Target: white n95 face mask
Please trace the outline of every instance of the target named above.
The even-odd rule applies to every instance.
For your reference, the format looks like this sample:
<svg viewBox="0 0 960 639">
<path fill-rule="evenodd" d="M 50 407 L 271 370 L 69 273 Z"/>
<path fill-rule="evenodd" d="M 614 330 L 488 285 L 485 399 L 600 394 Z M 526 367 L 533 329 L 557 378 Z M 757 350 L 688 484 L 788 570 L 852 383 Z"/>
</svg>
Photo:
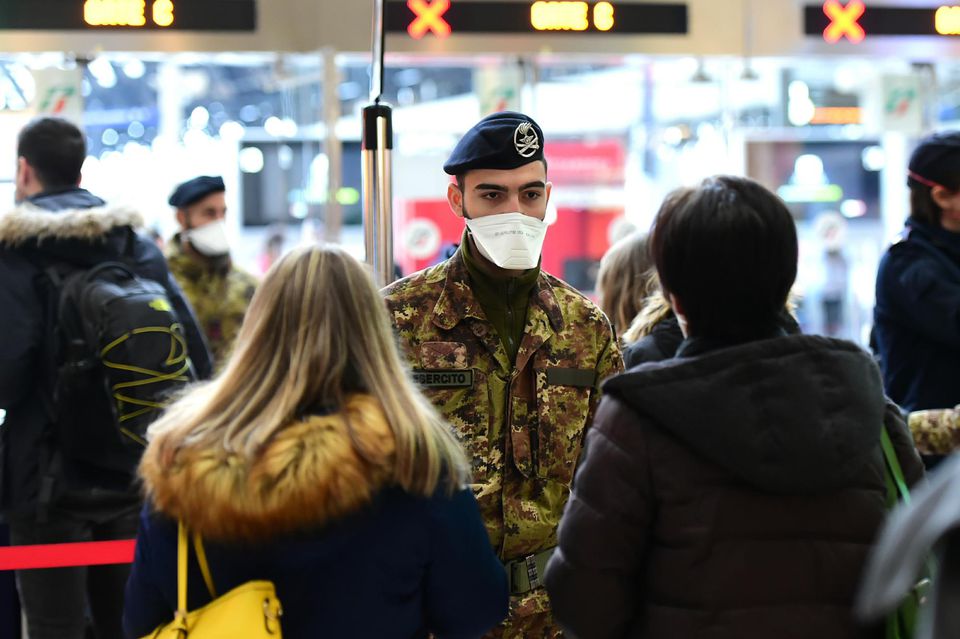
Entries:
<svg viewBox="0 0 960 639">
<path fill-rule="evenodd" d="M 539 263 L 547 227 L 544 221 L 519 213 L 506 213 L 466 220 L 466 224 L 472 235 L 481 254 L 498 267 L 508 270 L 526 270 L 536 267 Z"/>
<path fill-rule="evenodd" d="M 184 235 L 194 249 L 203 255 L 209 257 L 220 257 L 226 255 L 230 252 L 230 246 L 225 224 L 221 219 L 184 232 Z"/>
</svg>

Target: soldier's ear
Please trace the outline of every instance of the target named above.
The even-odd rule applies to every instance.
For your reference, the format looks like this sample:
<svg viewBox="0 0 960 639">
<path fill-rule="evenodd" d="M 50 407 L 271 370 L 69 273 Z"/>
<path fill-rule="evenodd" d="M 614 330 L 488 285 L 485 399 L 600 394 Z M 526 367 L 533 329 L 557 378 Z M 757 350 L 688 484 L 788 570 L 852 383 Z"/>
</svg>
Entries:
<svg viewBox="0 0 960 639">
<path fill-rule="evenodd" d="M 458 217 L 463 218 L 463 193 L 455 183 L 451 182 L 448 186 L 447 197 L 448 203 L 453 213 Z"/>
</svg>

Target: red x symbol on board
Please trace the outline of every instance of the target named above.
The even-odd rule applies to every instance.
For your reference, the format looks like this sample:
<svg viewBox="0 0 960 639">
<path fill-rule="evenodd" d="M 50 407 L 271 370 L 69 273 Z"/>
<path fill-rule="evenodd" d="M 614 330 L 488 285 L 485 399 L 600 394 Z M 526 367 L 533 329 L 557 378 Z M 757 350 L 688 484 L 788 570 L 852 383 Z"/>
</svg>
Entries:
<svg viewBox="0 0 960 639">
<path fill-rule="evenodd" d="M 417 18 L 408 26 L 408 34 L 415 39 L 421 39 L 429 32 L 433 32 L 437 37 L 444 38 L 448 37 L 452 30 L 449 23 L 441 17 L 450 9 L 450 0 L 408 0 L 407 5 Z"/>
<path fill-rule="evenodd" d="M 838 0 L 827 0 L 824 4 L 823 11 L 832 22 L 824 31 L 824 39 L 829 43 L 833 44 L 838 42 L 844 37 L 855 44 L 863 41 L 866 36 L 865 29 L 857 22 L 865 14 L 866 8 L 862 0 L 853 0 L 843 7 Z"/>
</svg>

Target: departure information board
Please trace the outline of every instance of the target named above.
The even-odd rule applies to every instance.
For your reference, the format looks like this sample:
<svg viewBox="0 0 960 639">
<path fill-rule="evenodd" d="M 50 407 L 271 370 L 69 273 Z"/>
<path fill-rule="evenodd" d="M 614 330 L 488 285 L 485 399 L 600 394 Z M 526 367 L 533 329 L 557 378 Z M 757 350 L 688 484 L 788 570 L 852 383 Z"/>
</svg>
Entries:
<svg viewBox="0 0 960 639">
<path fill-rule="evenodd" d="M 468 0 L 388 0 L 386 7 L 386 29 L 392 33 L 406 33 L 417 40 L 426 37 L 446 38 L 456 34 L 537 34 L 542 33 L 565 34 L 620 35 L 653 34 L 685 35 L 688 31 L 688 9 L 686 3 L 659 3 L 641 4 L 621 2 L 591 1 L 480 2 Z"/>
<path fill-rule="evenodd" d="M 181 31 L 256 31 L 256 0 L 0 0 L 0 29 L 73 30 L 158 30 Z"/>
<path fill-rule="evenodd" d="M 875 36 L 960 36 L 960 6 L 950 5 L 940 5 L 924 7 L 908 6 L 877 5 L 859 0 L 853 0 L 843 3 L 838 0 L 828 0 L 824 3 L 804 6 L 805 35 L 822 36 L 829 44 L 844 41 L 858 43 Z"/>
</svg>

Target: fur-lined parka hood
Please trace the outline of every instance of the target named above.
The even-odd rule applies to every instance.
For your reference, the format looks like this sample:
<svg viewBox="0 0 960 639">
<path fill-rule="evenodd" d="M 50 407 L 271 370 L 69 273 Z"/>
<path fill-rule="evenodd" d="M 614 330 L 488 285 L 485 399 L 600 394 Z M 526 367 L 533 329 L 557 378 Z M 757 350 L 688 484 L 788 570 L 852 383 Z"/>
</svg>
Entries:
<svg viewBox="0 0 960 639">
<path fill-rule="evenodd" d="M 105 242 L 115 230 L 127 227 L 137 228 L 143 225 L 143 219 L 135 210 L 125 207 L 103 205 L 86 208 L 68 208 L 60 210 L 50 210 L 31 202 L 24 202 L 10 212 L 0 217 L 0 244 L 14 248 L 26 245 L 34 245 L 41 247 L 50 242 L 79 241 L 87 243 Z"/>
<path fill-rule="evenodd" d="M 285 428 L 253 459 L 219 449 L 181 448 L 169 466 L 163 467 L 155 446 L 151 445 L 145 453 L 140 470 L 147 495 L 156 510 L 173 519 L 183 519 L 193 531 L 213 540 L 256 541 L 295 531 L 308 530 L 342 518 L 366 506 L 379 491 L 391 482 L 394 469 L 395 439 L 379 404 L 371 396 L 357 395 L 349 398 L 342 412 L 329 415 L 308 417 Z M 352 436 L 361 442 L 369 458 L 362 457 L 354 446 Z"/>
</svg>

